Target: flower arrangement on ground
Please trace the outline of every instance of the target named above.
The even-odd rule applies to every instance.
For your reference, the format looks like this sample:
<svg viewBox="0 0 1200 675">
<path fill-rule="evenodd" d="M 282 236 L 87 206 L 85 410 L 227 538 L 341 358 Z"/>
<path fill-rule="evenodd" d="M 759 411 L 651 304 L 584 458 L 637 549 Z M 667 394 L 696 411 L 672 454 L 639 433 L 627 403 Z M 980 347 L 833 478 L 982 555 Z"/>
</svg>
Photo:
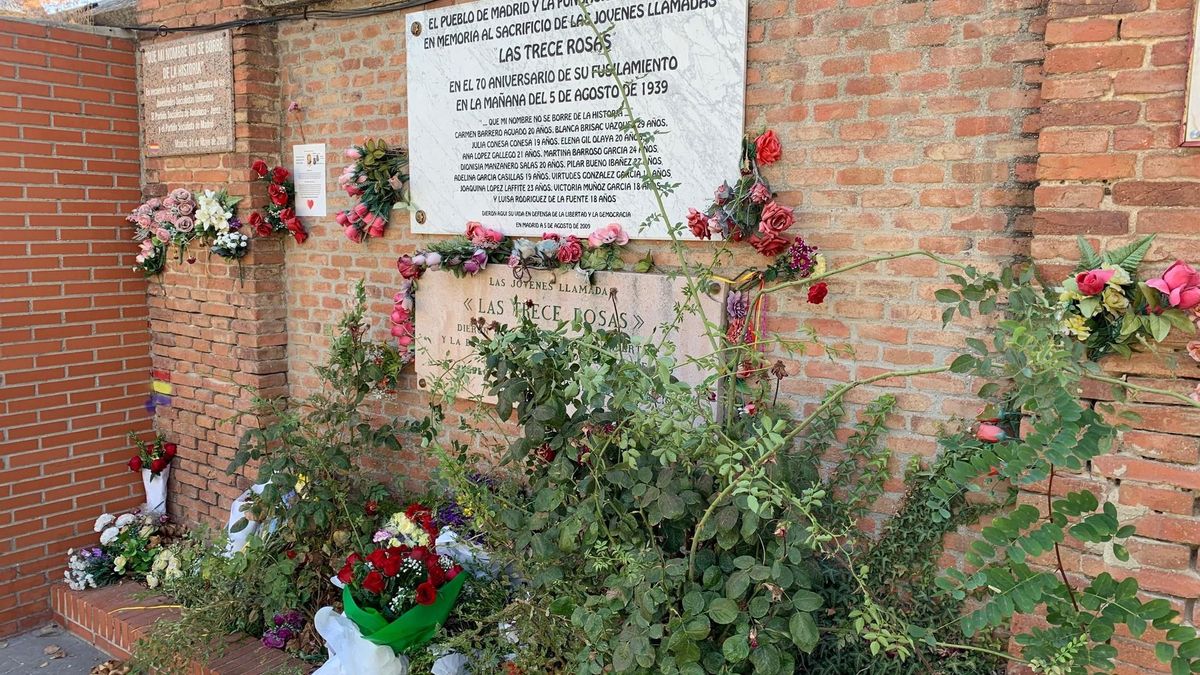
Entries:
<svg viewBox="0 0 1200 675">
<path fill-rule="evenodd" d="M 1143 282 L 1137 278 L 1138 269 L 1154 239 L 1151 234 L 1112 251 L 1097 253 L 1081 236 L 1078 241 L 1081 254 L 1080 264 L 1075 275 L 1064 280 L 1060 297 L 1063 304 L 1063 329 L 1070 336 L 1086 345 L 1089 357 L 1095 359 L 1111 353 L 1130 355 L 1134 346 L 1162 342 L 1173 327 L 1194 333 L 1193 312 L 1200 304 L 1200 273 L 1182 261 L 1176 261 L 1160 277 Z"/>
<path fill-rule="evenodd" d="M 115 572 L 112 556 L 106 553 L 102 547 L 92 546 L 77 550 L 71 548 L 68 552 L 68 566 L 64 576 L 69 587 L 74 590 L 84 590 L 88 588 L 96 588 L 107 585 L 118 579 L 120 575 Z"/>
<path fill-rule="evenodd" d="M 405 512 L 394 514 L 374 536 L 376 547 L 366 555 L 351 554 L 336 577 L 343 586 L 343 600 L 346 616 L 357 625 L 366 639 L 375 644 L 390 646 L 398 654 L 427 643 L 446 621 L 466 579 L 459 564 L 447 556 L 439 554 L 436 545 L 438 531 L 429 508 L 419 504 L 411 504 Z"/>
<path fill-rule="evenodd" d="M 111 560 L 113 576 L 105 578 L 110 581 L 125 576 L 142 580 L 151 570 L 157 556 L 162 550 L 159 529 L 168 520 L 165 515 L 136 511 L 115 515 L 105 513 L 98 517 L 92 529 L 99 534 L 101 554 Z M 93 579 L 100 580 L 98 576 L 93 572 Z"/>
<path fill-rule="evenodd" d="M 339 176 L 338 183 L 350 196 L 359 199 L 355 205 L 337 214 L 336 220 L 343 228 L 345 236 L 352 241 L 361 242 L 368 238 L 383 236 L 392 210 L 398 205 L 407 207 L 408 157 L 405 149 L 389 147 L 383 139 L 370 139 L 360 146 L 353 146 L 344 153 L 351 161 Z"/>
<path fill-rule="evenodd" d="M 269 236 L 276 232 L 289 232 L 298 244 L 302 244 L 308 239 L 308 233 L 296 215 L 294 205 L 295 187 L 289 171 L 280 165 L 272 169 L 262 160 L 255 160 L 250 168 L 257 175 L 259 180 L 267 184 L 267 192 L 270 202 L 261 214 L 255 210 L 249 217 L 249 225 L 259 237 Z"/>
</svg>

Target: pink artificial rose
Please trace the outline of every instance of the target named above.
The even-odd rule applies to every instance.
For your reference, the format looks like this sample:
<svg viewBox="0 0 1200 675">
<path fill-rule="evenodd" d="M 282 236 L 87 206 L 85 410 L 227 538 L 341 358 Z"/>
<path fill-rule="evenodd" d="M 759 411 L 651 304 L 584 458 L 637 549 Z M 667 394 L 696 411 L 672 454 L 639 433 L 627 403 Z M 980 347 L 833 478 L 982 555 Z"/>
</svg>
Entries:
<svg viewBox="0 0 1200 675">
<path fill-rule="evenodd" d="M 1076 276 L 1076 280 L 1079 291 L 1086 296 L 1093 296 L 1102 293 L 1109 280 L 1114 276 L 1115 270 L 1098 269 L 1080 273 Z"/>
<path fill-rule="evenodd" d="M 1200 305 L 1200 273 L 1181 260 L 1177 260 L 1163 274 L 1160 278 L 1147 281 L 1147 285 L 1161 292 L 1167 296 L 1168 303 L 1173 307 L 1184 310 L 1191 309 Z"/>
<path fill-rule="evenodd" d="M 976 432 L 976 437 L 980 440 L 989 443 L 995 443 L 1005 439 L 1006 435 L 1002 428 L 994 424 L 984 423 L 979 425 Z"/>
<path fill-rule="evenodd" d="M 469 221 L 467 225 L 465 237 L 477 246 L 493 246 L 499 243 L 503 239 L 503 235 L 497 231 L 486 227 L 476 221 Z"/>
<path fill-rule="evenodd" d="M 345 236 L 350 240 L 357 243 L 362 241 L 362 234 L 354 224 L 345 226 L 344 231 Z"/>
<path fill-rule="evenodd" d="M 369 214 L 369 209 L 366 204 L 360 202 L 353 207 L 353 212 L 357 214 L 360 218 L 364 218 Z"/>
<path fill-rule="evenodd" d="M 782 150 L 781 143 L 777 136 L 773 130 L 769 130 L 755 139 L 755 143 L 757 163 L 765 165 L 770 164 L 780 160 L 782 156 Z"/>
<path fill-rule="evenodd" d="M 346 212 L 339 212 L 335 217 L 335 221 L 340 225 L 344 227 L 350 224 L 350 221 L 348 220 Z"/>
<path fill-rule="evenodd" d="M 361 153 L 357 148 L 352 146 L 345 151 L 345 157 L 349 159 L 356 160 L 361 158 Z"/>
<path fill-rule="evenodd" d="M 592 232 L 588 237 L 589 244 L 593 247 L 598 247 L 609 244 L 615 244 L 619 246 L 625 246 L 629 241 L 629 237 L 624 231 L 618 223 L 611 223 Z"/>
<path fill-rule="evenodd" d="M 387 223 L 388 222 L 378 215 L 372 215 L 368 230 L 371 237 L 381 237 L 383 234 Z"/>
<path fill-rule="evenodd" d="M 687 219 L 687 224 L 693 235 L 700 239 L 710 239 L 712 235 L 709 225 L 709 218 L 702 213 L 693 208 L 689 208 Z"/>
<path fill-rule="evenodd" d="M 578 262 L 581 259 L 583 250 L 580 241 L 574 235 L 570 235 L 566 239 L 562 241 L 557 253 L 557 258 L 560 263 L 565 264 L 570 264 Z"/>
<path fill-rule="evenodd" d="M 794 217 L 792 209 L 781 206 L 777 202 L 771 201 L 764 207 L 760 217 L 759 231 L 764 234 L 779 235 L 791 227 L 794 223 Z"/>
<path fill-rule="evenodd" d="M 759 204 L 764 204 L 771 199 L 771 192 L 764 183 L 758 182 L 750 189 L 749 196 L 752 203 Z"/>
<path fill-rule="evenodd" d="M 406 279 L 415 279 L 422 275 L 422 268 L 415 263 L 412 256 L 406 254 L 399 257 L 397 263 L 397 268 L 402 277 Z"/>
</svg>

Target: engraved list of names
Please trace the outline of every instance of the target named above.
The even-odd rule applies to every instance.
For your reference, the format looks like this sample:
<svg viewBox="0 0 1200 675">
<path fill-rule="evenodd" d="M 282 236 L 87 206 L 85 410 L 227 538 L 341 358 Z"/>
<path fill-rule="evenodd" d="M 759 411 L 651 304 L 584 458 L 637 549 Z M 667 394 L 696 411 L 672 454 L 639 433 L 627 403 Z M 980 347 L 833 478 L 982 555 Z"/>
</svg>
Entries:
<svg viewBox="0 0 1200 675">
<path fill-rule="evenodd" d="M 167 40 L 157 40 L 140 47 L 140 102 L 146 156 L 190 155 L 233 151 L 234 145 L 233 83 L 231 32 L 226 30 Z"/>
<path fill-rule="evenodd" d="M 415 233 L 461 233 L 469 220 L 481 221 L 510 235 L 536 236 L 547 230 L 585 235 L 596 227 L 617 221 L 634 237 L 667 239 L 666 227 L 659 222 L 639 234 L 639 225 L 658 208 L 642 181 L 641 155 L 624 117 L 613 114 L 627 96 L 644 130 L 656 133 L 648 148 L 652 170 L 664 182 L 680 185 L 667 199 L 668 214 L 679 223 L 691 206 L 703 208 L 720 182 L 738 174 L 743 122 L 747 11 L 747 0 L 610 0 L 588 4 L 595 24 L 613 29 L 597 37 L 575 0 L 486 0 L 410 14 L 407 39 L 409 122 L 412 198 L 425 217 L 414 222 Z M 608 47 L 614 63 L 610 68 L 601 51 Z M 611 73 L 614 68 L 624 86 L 618 86 Z"/>
</svg>

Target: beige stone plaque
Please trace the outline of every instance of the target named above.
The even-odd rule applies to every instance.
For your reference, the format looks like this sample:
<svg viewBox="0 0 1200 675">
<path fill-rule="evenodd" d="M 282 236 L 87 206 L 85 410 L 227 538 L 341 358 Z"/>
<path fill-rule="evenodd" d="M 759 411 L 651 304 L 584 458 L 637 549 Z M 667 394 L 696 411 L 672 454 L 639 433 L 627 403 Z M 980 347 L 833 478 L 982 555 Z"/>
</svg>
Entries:
<svg viewBox="0 0 1200 675">
<path fill-rule="evenodd" d="M 578 317 L 597 328 L 621 329 L 634 336 L 661 337 L 663 324 L 674 323 L 677 306 L 685 302 L 685 280 L 664 275 L 597 271 L 592 284 L 576 271 L 535 271 L 530 279 L 516 280 L 510 268 L 494 264 L 475 276 L 460 279 L 447 272 L 427 272 L 418 284 L 416 320 L 417 350 L 415 364 L 421 387 L 428 388 L 432 379 L 445 376 L 444 361 L 462 359 L 471 374 L 462 398 L 483 394 L 481 366 L 473 357 L 467 340 L 475 333 L 470 321 L 478 317 L 514 326 L 521 312 L 530 312 L 538 324 L 549 328 Z M 682 363 L 688 356 L 701 357 L 713 352 L 700 317 L 687 313 L 671 338 L 676 346 L 676 358 Z M 723 286 L 717 295 L 702 299 L 707 319 L 719 323 L 723 320 L 725 291 Z M 708 375 L 693 365 L 682 365 L 676 372 L 681 380 L 697 385 Z M 617 288 L 616 310 L 608 293 Z"/>
<path fill-rule="evenodd" d="M 145 155 L 150 157 L 228 152 L 234 149 L 233 81 L 231 33 L 227 30 L 173 39 L 159 39 L 143 44 L 139 49 L 139 97 L 144 148 Z"/>
</svg>

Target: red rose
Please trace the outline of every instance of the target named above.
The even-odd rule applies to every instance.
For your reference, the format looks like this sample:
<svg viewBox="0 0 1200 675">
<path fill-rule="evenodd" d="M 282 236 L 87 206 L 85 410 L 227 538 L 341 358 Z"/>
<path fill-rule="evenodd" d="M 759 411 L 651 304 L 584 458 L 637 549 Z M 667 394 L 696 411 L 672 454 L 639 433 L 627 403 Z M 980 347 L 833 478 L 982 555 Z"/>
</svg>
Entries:
<svg viewBox="0 0 1200 675">
<path fill-rule="evenodd" d="M 426 562 L 428 577 L 428 581 L 438 588 L 445 583 L 446 579 L 445 572 L 435 558 L 429 558 Z"/>
<path fill-rule="evenodd" d="M 577 262 L 581 259 L 583 250 L 580 241 L 573 235 L 569 235 L 561 244 L 557 253 L 557 258 L 561 264 L 569 264 Z"/>
<path fill-rule="evenodd" d="M 414 502 L 409 504 L 406 508 L 405 515 L 410 519 L 416 519 L 421 514 L 431 514 L 432 510 L 428 507 L 422 504 Z"/>
<path fill-rule="evenodd" d="M 454 564 L 450 570 L 446 572 L 446 577 L 447 581 L 451 581 L 461 573 L 463 569 L 460 565 Z"/>
<path fill-rule="evenodd" d="M 436 601 L 437 591 L 434 585 L 427 581 L 419 584 L 415 590 L 415 599 L 418 604 L 423 605 L 431 605 Z"/>
<path fill-rule="evenodd" d="M 824 282 L 819 282 L 808 289 L 807 299 L 810 304 L 822 304 L 828 293 L 828 285 Z"/>
<path fill-rule="evenodd" d="M 289 202 L 287 192 L 282 186 L 273 183 L 268 189 L 268 194 L 273 204 L 280 206 L 284 206 Z"/>
<path fill-rule="evenodd" d="M 544 444 L 536 450 L 536 455 L 544 461 L 548 463 L 553 461 L 556 456 L 556 451 L 548 444 Z"/>
<path fill-rule="evenodd" d="M 377 514 L 379 506 L 377 500 L 369 500 L 365 506 L 366 513 L 369 515 L 373 515 Z"/>
<path fill-rule="evenodd" d="M 761 254 L 768 257 L 773 257 L 778 255 L 784 251 L 789 245 L 790 241 L 786 238 L 774 233 L 763 233 L 752 236 L 749 241 L 752 246 Z"/>
<path fill-rule="evenodd" d="M 1115 274 L 1115 270 L 1098 269 L 1085 272 L 1079 273 L 1076 278 L 1077 285 L 1080 292 L 1086 296 L 1093 296 L 1102 292 L 1109 281 Z"/>
<path fill-rule="evenodd" d="M 267 165 L 264 160 L 259 159 L 254 161 L 251 166 L 252 170 L 260 177 L 265 177 L 269 170 Z"/>
<path fill-rule="evenodd" d="M 687 224 L 693 235 L 700 239 L 710 239 L 712 234 L 709 228 L 707 216 L 693 208 L 689 208 L 687 219 Z"/>
<path fill-rule="evenodd" d="M 294 209 L 290 207 L 280 210 L 279 215 L 280 220 L 286 222 L 295 219 L 296 215 Z"/>
<path fill-rule="evenodd" d="M 132 472 L 139 472 L 142 468 L 142 460 L 140 456 L 136 455 L 129 460 L 128 465 Z"/>
<path fill-rule="evenodd" d="M 176 455 L 177 451 L 177 444 L 168 442 L 164 444 L 163 449 L 163 455 L 168 461 Z"/>
<path fill-rule="evenodd" d="M 409 554 L 409 557 L 414 560 L 420 561 L 424 561 L 426 557 L 428 557 L 429 553 L 427 548 L 420 546 L 418 546 L 413 548 Z"/>
<path fill-rule="evenodd" d="M 347 557 L 346 564 L 347 566 L 351 566 L 362 560 L 362 557 L 357 553 L 352 553 Z"/>
<path fill-rule="evenodd" d="M 794 223 L 794 217 L 792 209 L 781 206 L 776 202 L 772 201 L 765 205 L 760 217 L 759 231 L 765 234 L 769 233 L 780 234 L 790 228 Z"/>
<path fill-rule="evenodd" d="M 780 160 L 782 156 L 782 150 L 780 141 L 773 130 L 769 130 L 755 139 L 755 143 L 757 162 L 764 165 L 773 163 Z"/>
<path fill-rule="evenodd" d="M 373 567 L 378 568 L 382 567 L 387 555 L 385 549 L 378 548 L 367 555 L 367 562 L 371 564 Z"/>
<path fill-rule="evenodd" d="M 373 570 L 367 574 L 362 583 L 362 588 L 366 591 L 373 594 L 380 594 L 383 590 L 385 585 L 384 578 L 378 571 Z"/>
<path fill-rule="evenodd" d="M 271 224 L 265 220 L 261 214 L 257 212 L 252 212 L 249 218 L 249 225 L 254 229 L 258 236 L 268 236 L 273 233 L 273 228 Z"/>
<path fill-rule="evenodd" d="M 274 167 L 272 174 L 272 180 L 274 184 L 281 185 L 288 179 L 290 172 L 281 166 Z"/>
<path fill-rule="evenodd" d="M 150 463 L 150 469 L 152 473 L 157 474 L 167 467 L 168 461 L 164 458 L 155 458 Z"/>
<path fill-rule="evenodd" d="M 337 577 L 341 583 L 347 585 L 353 583 L 353 569 L 351 565 L 347 564 L 338 572 Z"/>
<path fill-rule="evenodd" d="M 423 270 L 421 267 L 414 263 L 412 256 L 406 254 L 399 257 L 397 263 L 397 269 L 403 278 L 411 280 L 420 277 Z"/>
<path fill-rule="evenodd" d="M 293 229 L 292 233 L 295 240 L 298 244 L 302 244 L 306 241 L 309 236 L 307 232 L 302 229 Z"/>
<path fill-rule="evenodd" d="M 295 559 L 298 553 L 293 549 L 288 548 L 285 553 L 286 557 L 290 559 Z"/>
</svg>

